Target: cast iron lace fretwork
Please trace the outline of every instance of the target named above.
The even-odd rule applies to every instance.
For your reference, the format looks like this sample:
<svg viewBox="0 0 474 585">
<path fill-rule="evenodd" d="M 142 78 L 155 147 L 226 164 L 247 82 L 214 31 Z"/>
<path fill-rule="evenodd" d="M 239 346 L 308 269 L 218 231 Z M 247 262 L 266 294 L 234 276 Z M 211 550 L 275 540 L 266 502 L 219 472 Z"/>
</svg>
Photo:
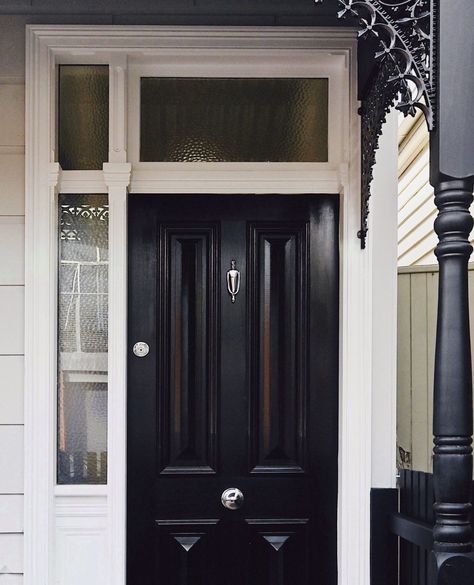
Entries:
<svg viewBox="0 0 474 585">
<path fill-rule="evenodd" d="M 382 127 L 390 110 L 394 105 L 398 94 L 391 82 L 395 69 L 394 63 L 386 59 L 377 70 L 377 74 L 373 78 L 370 90 L 363 101 L 360 110 L 361 120 L 361 228 L 357 235 L 361 241 L 361 248 L 365 249 L 368 230 L 369 200 L 371 193 L 371 185 L 373 178 L 373 170 L 376 160 L 376 151 L 378 150 Z"/>
<path fill-rule="evenodd" d="M 436 0 L 337 0 L 342 7 L 338 14 L 339 18 L 353 16 L 360 24 L 359 38 L 371 37 L 377 41 L 378 47 L 375 57 L 378 65 L 363 98 L 361 110 L 362 122 L 362 161 L 361 228 L 358 234 L 363 249 L 365 248 L 367 233 L 370 191 L 376 152 L 386 115 L 393 105 L 406 115 L 415 115 L 418 108 L 422 111 L 426 119 L 429 131 L 433 130 L 436 121 L 435 116 L 436 85 L 434 64 L 436 60 L 435 47 Z"/>
<path fill-rule="evenodd" d="M 429 130 L 432 130 L 435 122 L 434 117 L 435 84 L 433 63 L 434 63 L 434 19 L 435 0 L 338 0 L 343 7 L 338 14 L 339 19 L 349 15 L 354 16 L 361 24 L 360 37 L 370 36 L 376 39 L 380 49 L 375 55 L 376 61 L 383 62 L 387 60 L 393 62 L 394 74 L 389 80 L 399 97 L 396 107 L 406 115 L 415 115 L 418 107 L 425 115 Z"/>
</svg>

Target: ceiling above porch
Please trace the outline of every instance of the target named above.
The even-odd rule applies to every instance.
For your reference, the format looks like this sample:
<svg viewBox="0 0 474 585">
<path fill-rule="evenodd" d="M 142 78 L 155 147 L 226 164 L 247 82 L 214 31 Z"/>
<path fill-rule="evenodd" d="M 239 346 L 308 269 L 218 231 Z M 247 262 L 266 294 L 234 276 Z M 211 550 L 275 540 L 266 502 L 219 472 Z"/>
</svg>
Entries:
<svg viewBox="0 0 474 585">
<path fill-rule="evenodd" d="M 338 0 L 326 0 L 319 5 L 312 0 L 135 0 L 78 0 L 67 2 L 60 0 L 5 0 L 0 3 L 0 14 L 21 14 L 35 17 L 35 22 L 48 23 L 52 21 L 65 23 L 65 17 L 70 16 L 77 22 L 77 16 L 81 17 L 82 22 L 120 24 L 158 24 L 221 25 L 231 24 L 239 25 L 324 26 L 337 25 Z"/>
</svg>

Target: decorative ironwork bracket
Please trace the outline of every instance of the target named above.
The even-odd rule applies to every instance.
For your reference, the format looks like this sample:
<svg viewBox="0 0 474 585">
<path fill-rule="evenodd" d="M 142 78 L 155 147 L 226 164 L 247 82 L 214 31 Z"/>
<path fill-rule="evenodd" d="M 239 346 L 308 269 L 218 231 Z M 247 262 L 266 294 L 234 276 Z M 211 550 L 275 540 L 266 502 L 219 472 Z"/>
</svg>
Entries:
<svg viewBox="0 0 474 585">
<path fill-rule="evenodd" d="M 378 69 L 372 80 L 370 90 L 362 102 L 359 112 L 361 116 L 361 225 L 357 235 L 361 242 L 361 248 L 365 250 L 368 231 L 369 201 L 371 194 L 371 186 L 373 179 L 373 171 L 376 160 L 376 153 L 379 147 L 379 139 L 382 133 L 382 127 L 390 110 L 395 104 L 397 96 L 397 92 L 391 80 L 394 74 L 394 65 L 390 60 L 385 60 Z"/>
<path fill-rule="evenodd" d="M 357 236 L 361 239 L 361 246 L 365 249 L 368 226 L 369 200 L 375 159 L 383 124 L 390 109 L 394 106 L 406 115 L 415 115 L 418 109 L 422 111 L 426 119 L 429 131 L 435 128 L 436 94 L 435 65 L 436 61 L 436 20 L 437 0 L 337 0 L 342 7 L 338 14 L 338 18 L 353 17 L 360 23 L 359 37 L 376 39 L 379 49 L 375 54 L 375 59 L 379 64 L 363 97 L 361 110 L 362 122 L 362 163 L 361 228 Z"/>
<path fill-rule="evenodd" d="M 338 14 L 338 19 L 350 15 L 356 18 L 361 26 L 359 37 L 371 37 L 377 40 L 380 49 L 375 55 L 375 59 L 380 62 L 389 61 L 393 64 L 394 74 L 389 80 L 391 88 L 399 97 L 396 107 L 406 115 L 415 115 L 418 108 L 422 110 L 426 118 L 429 130 L 434 128 L 434 103 L 436 95 L 434 74 L 435 50 L 435 9 L 436 0 L 337 0 L 342 7 Z"/>
</svg>

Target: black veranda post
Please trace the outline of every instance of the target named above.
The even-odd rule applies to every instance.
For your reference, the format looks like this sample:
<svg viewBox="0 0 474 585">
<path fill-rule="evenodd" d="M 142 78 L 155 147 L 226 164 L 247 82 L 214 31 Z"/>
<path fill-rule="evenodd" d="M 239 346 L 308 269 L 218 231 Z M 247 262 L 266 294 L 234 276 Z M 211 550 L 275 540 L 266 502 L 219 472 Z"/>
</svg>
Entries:
<svg viewBox="0 0 474 585">
<path fill-rule="evenodd" d="M 440 269 L 437 340 L 436 346 L 434 390 L 434 458 L 435 512 L 434 546 L 431 579 L 433 585 L 466 585 L 474 583 L 474 561 L 471 522 L 472 442 L 473 424 L 472 383 L 468 293 L 468 263 L 472 250 L 469 239 L 473 224 L 470 212 L 474 182 L 474 114 L 472 97 L 474 93 L 474 38 L 472 34 L 474 19 L 474 2 L 470 0 L 438 0 L 438 38 L 437 63 L 438 85 L 436 125 L 431 137 L 431 181 L 435 189 L 435 201 L 439 211 L 435 226 L 439 241 L 436 251 Z"/>
</svg>

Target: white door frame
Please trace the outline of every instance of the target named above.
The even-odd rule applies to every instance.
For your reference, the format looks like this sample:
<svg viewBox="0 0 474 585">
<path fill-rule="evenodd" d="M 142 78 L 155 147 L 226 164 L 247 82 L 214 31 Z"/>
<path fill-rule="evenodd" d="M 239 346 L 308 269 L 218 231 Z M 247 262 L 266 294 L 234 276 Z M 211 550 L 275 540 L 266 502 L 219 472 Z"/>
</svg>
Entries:
<svg viewBox="0 0 474 585">
<path fill-rule="evenodd" d="M 25 585 L 71 585 L 66 568 L 74 559 L 83 566 L 89 561 L 80 554 L 100 554 L 103 573 L 87 576 L 88 585 L 125 585 L 126 499 L 126 250 L 127 192 L 276 193 L 332 193 L 341 195 L 340 406 L 339 444 L 338 551 L 338 585 L 369 585 L 372 392 L 372 250 L 362 252 L 356 236 L 360 222 L 360 126 L 357 111 L 357 45 L 355 31 L 348 29 L 307 28 L 96 26 L 75 26 L 29 26 L 27 33 L 27 108 L 26 223 L 27 227 L 26 280 L 25 515 Z M 137 92 L 133 82 L 140 67 L 159 59 L 162 67 L 186 70 L 186 59 L 198 55 L 211 66 L 217 54 L 229 68 L 243 56 L 256 58 L 269 76 L 294 76 L 327 72 L 334 85 L 332 108 L 339 110 L 328 164 L 137 163 L 132 100 L 127 100 L 127 89 Z M 108 486 L 56 486 L 56 373 L 57 193 L 109 193 L 109 335 Z M 109 160 L 102 171 L 61 171 L 55 157 L 55 71 L 58 62 L 110 64 L 110 117 Z M 128 133 L 127 120 L 133 121 Z"/>
</svg>

